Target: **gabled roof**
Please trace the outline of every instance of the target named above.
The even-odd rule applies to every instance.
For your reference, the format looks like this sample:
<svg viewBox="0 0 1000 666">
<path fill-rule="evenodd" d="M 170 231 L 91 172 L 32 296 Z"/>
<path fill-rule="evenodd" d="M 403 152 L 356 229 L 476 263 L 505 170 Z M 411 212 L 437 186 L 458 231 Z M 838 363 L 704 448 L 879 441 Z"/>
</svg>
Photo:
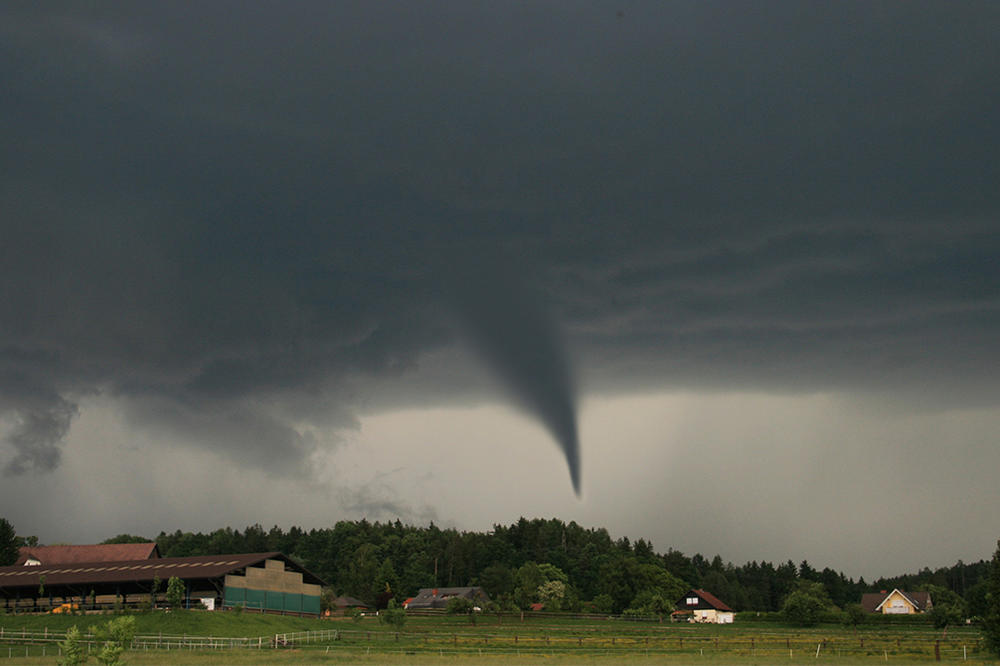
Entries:
<svg viewBox="0 0 1000 666">
<path fill-rule="evenodd" d="M 930 601 L 930 595 L 927 591 L 919 592 L 908 592 L 895 588 L 890 592 L 866 593 L 862 595 L 861 604 L 862 608 L 867 612 L 880 612 L 884 604 L 894 593 L 898 593 L 911 603 L 918 611 L 925 611 L 929 607 Z"/>
<path fill-rule="evenodd" d="M 366 608 L 369 606 L 358 599 L 348 596 L 339 596 L 332 600 L 332 606 L 339 608 L 353 608 L 355 607 Z"/>
<path fill-rule="evenodd" d="M 37 561 L 44 565 L 141 560 L 159 558 L 160 554 L 155 541 L 146 543 L 74 545 L 32 546 L 21 547 L 15 565 L 24 565 L 29 559 Z"/>
<path fill-rule="evenodd" d="M 460 597 L 483 602 L 489 602 L 489 597 L 481 587 L 445 587 L 441 588 L 423 588 L 419 590 L 417 595 L 408 604 L 407 608 L 446 608 L 448 602 L 451 598 Z"/>
<path fill-rule="evenodd" d="M 264 553 L 238 554 L 138 560 L 84 562 L 52 565 L 0 567 L 0 588 L 38 587 L 40 576 L 44 576 L 46 586 L 113 583 L 151 581 L 155 578 L 165 581 L 174 576 L 183 579 L 208 579 L 219 578 L 249 566 L 258 565 L 269 559 L 281 560 L 287 569 L 302 573 L 304 582 L 321 585 L 325 584 L 321 579 L 296 564 L 286 556 L 278 552 Z"/>
<path fill-rule="evenodd" d="M 702 589 L 695 589 L 694 591 L 707 603 L 717 610 L 729 612 L 733 612 L 733 610 L 712 594 Z"/>
<path fill-rule="evenodd" d="M 712 608 L 719 611 L 730 612 L 734 612 L 733 610 L 712 594 L 702 589 L 691 588 L 674 606 L 682 606 L 687 609 L 693 608 L 684 603 L 688 597 L 698 597 L 701 601 L 701 605 Z"/>
</svg>

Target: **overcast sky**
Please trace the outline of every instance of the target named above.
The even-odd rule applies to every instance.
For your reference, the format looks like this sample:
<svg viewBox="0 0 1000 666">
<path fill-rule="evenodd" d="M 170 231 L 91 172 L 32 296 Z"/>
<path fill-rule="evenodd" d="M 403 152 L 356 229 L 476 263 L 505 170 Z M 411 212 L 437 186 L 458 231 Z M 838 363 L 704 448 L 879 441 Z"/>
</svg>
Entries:
<svg viewBox="0 0 1000 666">
<path fill-rule="evenodd" d="M 359 517 L 484 530 L 525 517 L 557 517 L 685 551 L 736 561 L 801 559 L 868 578 L 988 557 L 1000 532 L 1000 362 L 1000 129 L 1000 5 L 993 2 L 481 2 L 373 3 L 3 3 L 0 18 L 0 514 L 43 542 L 92 542 L 117 534 L 269 525 L 319 527 Z"/>
</svg>

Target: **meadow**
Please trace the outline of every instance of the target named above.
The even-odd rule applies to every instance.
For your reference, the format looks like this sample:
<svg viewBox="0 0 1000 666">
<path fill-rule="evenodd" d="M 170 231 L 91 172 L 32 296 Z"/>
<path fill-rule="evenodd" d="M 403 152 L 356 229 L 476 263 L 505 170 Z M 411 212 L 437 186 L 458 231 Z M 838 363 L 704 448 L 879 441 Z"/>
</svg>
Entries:
<svg viewBox="0 0 1000 666">
<path fill-rule="evenodd" d="M 978 628 L 965 626 L 951 629 L 945 635 L 929 626 L 889 627 L 824 625 L 803 629 L 769 623 L 745 622 L 723 626 L 535 615 L 522 619 L 517 615 L 481 615 L 473 625 L 466 616 L 428 615 L 410 616 L 400 632 L 368 616 L 357 622 L 345 617 L 325 620 L 246 613 L 170 612 L 136 613 L 137 637 L 125 660 L 130 664 L 463 663 L 694 663 L 723 664 L 822 663 L 851 664 L 949 662 L 1000 664 L 985 651 Z M 57 643 L 66 629 L 75 624 L 84 631 L 109 619 L 107 615 L 54 616 L 0 616 L 0 664 L 53 664 L 59 656 Z"/>
</svg>

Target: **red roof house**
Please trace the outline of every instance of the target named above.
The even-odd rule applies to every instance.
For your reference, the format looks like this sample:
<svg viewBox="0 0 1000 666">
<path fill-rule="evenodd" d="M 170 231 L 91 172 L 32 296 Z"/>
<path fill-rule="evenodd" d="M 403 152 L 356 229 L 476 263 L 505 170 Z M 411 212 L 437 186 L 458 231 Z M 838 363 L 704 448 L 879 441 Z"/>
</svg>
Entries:
<svg viewBox="0 0 1000 666">
<path fill-rule="evenodd" d="M 682 598 L 678 600 L 675 606 L 680 613 L 690 613 L 690 621 L 725 624 L 734 622 L 734 611 L 724 603 L 712 594 L 702 589 L 690 589 Z"/>
</svg>

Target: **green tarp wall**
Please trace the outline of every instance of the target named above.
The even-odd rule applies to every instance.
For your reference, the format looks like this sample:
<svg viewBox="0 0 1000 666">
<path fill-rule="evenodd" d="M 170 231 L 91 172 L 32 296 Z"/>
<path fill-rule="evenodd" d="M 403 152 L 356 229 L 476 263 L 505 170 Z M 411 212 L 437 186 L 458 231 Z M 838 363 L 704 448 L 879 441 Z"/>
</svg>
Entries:
<svg viewBox="0 0 1000 666">
<path fill-rule="evenodd" d="M 241 605 L 247 608 L 290 612 L 320 614 L 320 596 L 257 590 L 235 587 L 226 585 L 224 589 L 224 607 L 230 607 Z"/>
</svg>

